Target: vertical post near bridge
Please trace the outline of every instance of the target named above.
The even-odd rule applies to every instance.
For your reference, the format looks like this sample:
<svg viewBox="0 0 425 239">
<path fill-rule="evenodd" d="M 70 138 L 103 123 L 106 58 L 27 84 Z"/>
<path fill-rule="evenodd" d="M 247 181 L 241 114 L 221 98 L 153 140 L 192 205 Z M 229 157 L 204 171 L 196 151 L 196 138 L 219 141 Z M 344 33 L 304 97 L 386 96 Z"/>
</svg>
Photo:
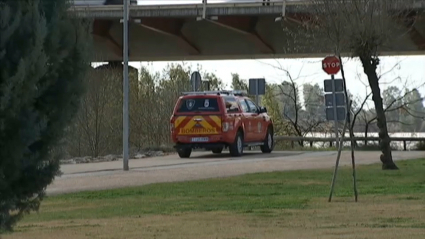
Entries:
<svg viewBox="0 0 425 239">
<path fill-rule="evenodd" d="M 129 57 L 128 46 L 129 42 L 128 35 L 129 11 L 129 0 L 123 0 L 123 59 L 123 170 L 128 172 L 129 168 L 129 162 L 128 164 L 129 158 L 129 82 L 128 69 Z"/>
</svg>

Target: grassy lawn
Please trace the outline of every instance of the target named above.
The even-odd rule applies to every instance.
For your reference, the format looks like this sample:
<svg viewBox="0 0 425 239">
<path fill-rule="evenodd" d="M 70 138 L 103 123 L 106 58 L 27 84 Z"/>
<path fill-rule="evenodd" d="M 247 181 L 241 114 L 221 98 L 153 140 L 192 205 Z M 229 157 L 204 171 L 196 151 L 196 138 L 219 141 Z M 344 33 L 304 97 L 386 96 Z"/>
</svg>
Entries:
<svg viewBox="0 0 425 239">
<path fill-rule="evenodd" d="M 16 226 L 16 232 L 3 238 L 160 238 L 343 238 L 424 238 L 425 232 L 425 159 L 397 162 L 401 170 L 392 172 L 380 170 L 380 165 L 358 166 L 358 180 L 359 202 L 353 203 L 351 168 L 340 168 L 333 203 L 327 201 L 333 170 L 297 171 L 252 174 L 222 179 L 215 179 L 178 183 L 165 183 L 133 188 L 78 193 L 49 197 L 43 203 L 39 213 L 32 213 Z"/>
</svg>

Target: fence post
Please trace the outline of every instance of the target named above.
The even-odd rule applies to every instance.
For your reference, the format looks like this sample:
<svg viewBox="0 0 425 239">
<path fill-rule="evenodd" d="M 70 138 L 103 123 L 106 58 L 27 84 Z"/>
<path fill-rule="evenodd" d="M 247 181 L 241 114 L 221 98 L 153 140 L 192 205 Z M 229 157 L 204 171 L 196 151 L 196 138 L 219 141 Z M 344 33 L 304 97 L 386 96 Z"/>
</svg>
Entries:
<svg viewBox="0 0 425 239">
<path fill-rule="evenodd" d="M 404 151 L 407 151 L 407 147 L 406 140 L 403 140 L 403 143 Z"/>
</svg>

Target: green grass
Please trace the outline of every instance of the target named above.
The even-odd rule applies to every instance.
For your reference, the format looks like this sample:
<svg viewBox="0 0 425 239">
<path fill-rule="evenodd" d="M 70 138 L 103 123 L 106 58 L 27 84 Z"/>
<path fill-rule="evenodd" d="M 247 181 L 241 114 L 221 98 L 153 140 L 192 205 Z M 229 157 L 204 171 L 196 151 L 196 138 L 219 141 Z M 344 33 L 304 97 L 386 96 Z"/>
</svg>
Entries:
<svg viewBox="0 0 425 239">
<path fill-rule="evenodd" d="M 228 178 L 204 180 L 179 183 L 164 183 L 145 186 L 101 191 L 75 193 L 49 197 L 44 200 L 39 214 L 32 214 L 24 218 L 24 222 L 83 219 L 95 219 L 125 216 L 136 216 L 150 214 L 163 214 L 172 215 L 185 212 L 196 212 L 225 211 L 239 213 L 254 213 L 259 215 L 270 216 L 267 212 L 277 209 L 307 209 L 312 207 L 312 202 L 319 200 L 326 201 L 328 194 L 333 170 L 320 170 L 292 171 L 268 173 L 258 173 Z M 425 159 L 398 162 L 399 171 L 382 171 L 380 165 L 359 166 L 357 171 L 358 187 L 360 198 L 366 195 L 398 195 L 401 200 L 423 200 L 425 193 Z M 343 167 L 339 170 L 335 193 L 335 197 L 352 197 L 352 187 L 351 168 Z"/>
</svg>

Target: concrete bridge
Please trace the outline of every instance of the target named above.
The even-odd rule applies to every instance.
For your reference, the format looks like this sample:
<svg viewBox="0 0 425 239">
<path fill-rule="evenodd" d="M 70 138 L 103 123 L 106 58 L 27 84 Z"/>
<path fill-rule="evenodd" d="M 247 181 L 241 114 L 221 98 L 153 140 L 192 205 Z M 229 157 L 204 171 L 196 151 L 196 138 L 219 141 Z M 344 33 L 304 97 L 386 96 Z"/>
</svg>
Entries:
<svg viewBox="0 0 425 239">
<path fill-rule="evenodd" d="M 240 0 L 226 1 L 208 0 L 208 4 L 202 4 L 202 0 L 194 1 L 187 0 L 196 3 L 188 4 L 160 5 L 130 5 L 129 48 L 130 61 L 157 61 L 231 59 L 320 57 L 332 52 L 326 45 L 324 37 L 321 45 L 315 45 L 306 37 L 295 37 L 289 33 L 294 32 L 300 28 L 301 20 L 313 14 L 306 12 L 302 12 L 299 7 L 306 0 L 272 0 L 265 5 L 262 0 Z M 123 7 L 119 5 L 87 5 L 81 4 L 71 8 L 70 11 L 75 11 L 79 17 L 94 19 L 93 28 L 93 33 L 95 44 L 95 61 L 122 61 L 122 25 Z M 425 53 L 425 18 L 420 16 L 413 27 L 407 26 L 399 32 L 394 32 L 395 41 L 382 52 L 383 55 L 412 55 Z M 420 1 L 418 7 L 425 8 L 424 1 Z M 286 20 L 280 22 L 279 18 L 284 14 Z M 97 0 L 74 0 L 78 1 L 99 1 Z M 174 2 L 183 2 L 183 0 L 174 0 Z"/>
</svg>

